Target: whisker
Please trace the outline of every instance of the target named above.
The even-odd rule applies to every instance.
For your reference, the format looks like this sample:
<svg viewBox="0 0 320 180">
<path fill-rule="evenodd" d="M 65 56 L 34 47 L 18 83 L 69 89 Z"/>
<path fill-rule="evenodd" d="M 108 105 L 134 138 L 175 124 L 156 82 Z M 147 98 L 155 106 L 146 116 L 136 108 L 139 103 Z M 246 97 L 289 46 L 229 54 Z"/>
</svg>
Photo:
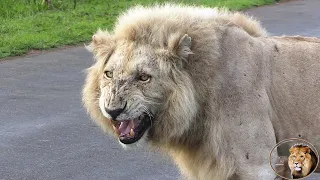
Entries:
<svg viewBox="0 0 320 180">
<path fill-rule="evenodd" d="M 151 112 L 149 110 L 145 105 L 142 105 L 142 107 L 145 112 L 146 114 L 147 112 L 147 115 L 151 118 L 153 118 L 153 116 Z"/>
<path fill-rule="evenodd" d="M 153 116 L 145 105 L 143 105 L 141 106 L 144 111 L 149 117 L 151 120 L 153 117 Z M 153 126 L 153 122 L 154 121 L 150 120 L 151 126 L 150 124 L 151 128 Z"/>
</svg>

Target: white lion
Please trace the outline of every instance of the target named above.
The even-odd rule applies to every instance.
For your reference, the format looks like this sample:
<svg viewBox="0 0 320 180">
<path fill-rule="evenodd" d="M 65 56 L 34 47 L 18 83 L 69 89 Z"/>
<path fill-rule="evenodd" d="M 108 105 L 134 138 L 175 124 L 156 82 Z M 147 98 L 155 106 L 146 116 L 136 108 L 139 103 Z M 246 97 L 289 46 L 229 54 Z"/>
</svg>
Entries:
<svg viewBox="0 0 320 180">
<path fill-rule="evenodd" d="M 88 47 L 95 55 L 96 62 L 89 69 L 83 92 L 83 102 L 92 118 L 106 130 L 114 134 L 122 144 L 132 144 L 143 140 L 166 151 L 172 156 L 184 175 L 190 179 L 215 179 L 219 180 L 230 179 L 244 180 L 273 179 L 275 174 L 269 165 L 268 157 L 271 150 L 278 141 L 288 138 L 301 137 L 311 142 L 319 149 L 320 121 L 320 40 L 316 38 L 296 37 L 269 37 L 258 22 L 240 13 L 231 13 L 226 10 L 175 5 L 164 5 L 148 8 L 136 7 L 121 15 L 113 32 L 99 31 L 93 36 L 92 42 Z"/>
</svg>

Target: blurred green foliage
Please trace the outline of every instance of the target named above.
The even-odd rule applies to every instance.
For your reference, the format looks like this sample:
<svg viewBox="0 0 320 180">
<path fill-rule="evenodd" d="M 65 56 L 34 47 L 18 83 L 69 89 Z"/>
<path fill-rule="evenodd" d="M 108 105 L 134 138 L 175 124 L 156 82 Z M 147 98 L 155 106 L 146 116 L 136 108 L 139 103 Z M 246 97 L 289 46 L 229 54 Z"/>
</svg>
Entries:
<svg viewBox="0 0 320 180">
<path fill-rule="evenodd" d="M 76 0 L 76 8 L 74 8 L 75 0 L 51 0 L 50 4 L 44 3 L 43 0 L 0 0 L 0 58 L 24 54 L 32 49 L 45 49 L 52 48 L 64 45 L 73 45 L 89 41 L 93 33 L 99 28 L 111 28 L 116 17 L 122 12 L 128 8 L 137 4 L 148 5 L 167 2 L 176 3 L 191 4 L 209 6 L 225 6 L 233 10 L 239 10 L 255 6 L 273 3 L 276 0 L 173 0 L 169 1 L 161 0 L 156 1 L 148 0 Z"/>
</svg>

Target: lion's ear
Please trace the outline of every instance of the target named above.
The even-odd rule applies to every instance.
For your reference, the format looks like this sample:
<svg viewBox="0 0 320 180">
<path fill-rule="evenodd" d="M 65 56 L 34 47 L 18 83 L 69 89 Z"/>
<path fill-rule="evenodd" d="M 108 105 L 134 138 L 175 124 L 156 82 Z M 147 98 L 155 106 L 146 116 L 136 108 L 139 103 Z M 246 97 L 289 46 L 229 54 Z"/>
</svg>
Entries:
<svg viewBox="0 0 320 180">
<path fill-rule="evenodd" d="M 305 147 L 305 149 L 306 153 L 310 154 L 311 149 L 309 148 L 311 147 Z"/>
<path fill-rule="evenodd" d="M 175 54 L 184 59 L 187 59 L 191 53 L 192 54 L 191 48 L 192 42 L 191 37 L 186 34 L 181 37 L 179 34 L 173 34 L 170 38 L 169 36 L 168 44 L 169 50 L 173 51 Z"/>
<path fill-rule="evenodd" d="M 96 59 L 103 58 L 105 59 L 107 57 L 111 54 L 115 46 L 115 41 L 112 35 L 107 31 L 103 31 L 99 29 L 92 37 L 92 42 L 87 46 L 86 47 L 87 50 L 91 52 L 95 55 Z"/>
<path fill-rule="evenodd" d="M 289 150 L 290 154 L 294 153 L 294 148 L 290 148 Z"/>
</svg>

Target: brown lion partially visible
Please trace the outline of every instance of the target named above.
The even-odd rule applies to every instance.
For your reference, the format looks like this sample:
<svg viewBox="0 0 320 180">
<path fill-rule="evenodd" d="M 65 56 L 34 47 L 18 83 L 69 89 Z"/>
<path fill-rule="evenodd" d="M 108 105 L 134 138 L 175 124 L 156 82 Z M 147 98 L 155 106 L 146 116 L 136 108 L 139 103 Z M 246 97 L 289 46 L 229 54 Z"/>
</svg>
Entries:
<svg viewBox="0 0 320 180">
<path fill-rule="evenodd" d="M 311 149 L 310 147 L 302 145 L 295 145 L 289 149 L 290 153 L 288 164 L 291 171 L 292 177 L 295 179 L 297 179 L 305 177 L 311 173 L 315 168 L 317 164 L 317 158 L 315 154 Z"/>
<path fill-rule="evenodd" d="M 173 5 L 166 5 L 148 8 L 136 7 L 120 16 L 113 31 L 98 31 L 93 37 L 88 49 L 94 53 L 95 63 L 88 69 L 86 82 L 83 91 L 83 102 L 92 118 L 105 130 L 114 135 L 122 145 L 134 144 L 144 141 L 162 149 L 172 156 L 183 174 L 190 179 L 210 180 L 241 179 L 245 180 L 274 179 L 275 175 L 268 162 L 269 152 L 278 141 L 294 137 L 302 137 L 320 149 L 320 144 L 316 141 L 320 126 L 320 40 L 316 38 L 292 37 L 269 37 L 257 21 L 240 13 L 232 13 L 222 9 Z"/>
</svg>

